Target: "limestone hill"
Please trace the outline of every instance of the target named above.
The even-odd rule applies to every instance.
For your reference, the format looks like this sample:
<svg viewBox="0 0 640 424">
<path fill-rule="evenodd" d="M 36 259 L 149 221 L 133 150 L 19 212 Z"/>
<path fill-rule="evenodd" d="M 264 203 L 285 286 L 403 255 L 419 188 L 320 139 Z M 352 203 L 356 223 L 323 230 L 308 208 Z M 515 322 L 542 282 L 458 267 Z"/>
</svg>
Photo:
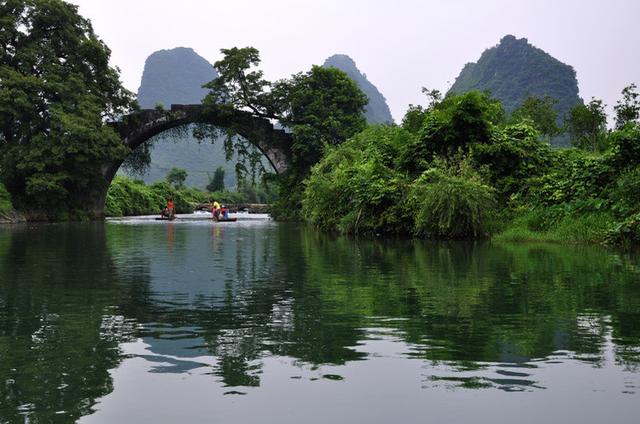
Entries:
<svg viewBox="0 0 640 424">
<path fill-rule="evenodd" d="M 575 72 L 572 67 L 559 61 L 544 51 L 531 45 L 526 38 L 518 39 L 510 34 L 501 39 L 499 44 L 484 51 L 477 62 L 465 65 L 450 90 L 451 93 L 461 93 L 473 90 L 489 91 L 495 98 L 501 100 L 507 112 L 512 112 L 520 106 L 526 97 L 530 95 L 541 97 L 548 95 L 558 100 L 556 107 L 558 113 L 559 123 L 563 120 L 566 113 L 574 106 L 582 101 L 578 95 L 578 86 Z M 566 137 L 556 140 L 554 144 L 566 144 Z"/>
</svg>

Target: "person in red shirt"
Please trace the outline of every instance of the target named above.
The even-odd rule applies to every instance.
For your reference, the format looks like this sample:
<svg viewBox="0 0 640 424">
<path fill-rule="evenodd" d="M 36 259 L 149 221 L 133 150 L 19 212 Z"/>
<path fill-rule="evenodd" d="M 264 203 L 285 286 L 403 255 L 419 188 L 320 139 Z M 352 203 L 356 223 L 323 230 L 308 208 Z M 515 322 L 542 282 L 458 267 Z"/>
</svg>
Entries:
<svg viewBox="0 0 640 424">
<path fill-rule="evenodd" d="M 173 204 L 173 196 L 171 196 L 170 198 L 169 196 L 169 200 L 167 203 L 167 212 L 169 212 L 169 218 L 174 218 L 172 217 L 176 216 L 176 211 Z"/>
<path fill-rule="evenodd" d="M 165 215 L 169 218 L 174 218 L 175 216 L 175 210 L 173 196 L 171 196 L 167 202 L 166 213 Z"/>
</svg>

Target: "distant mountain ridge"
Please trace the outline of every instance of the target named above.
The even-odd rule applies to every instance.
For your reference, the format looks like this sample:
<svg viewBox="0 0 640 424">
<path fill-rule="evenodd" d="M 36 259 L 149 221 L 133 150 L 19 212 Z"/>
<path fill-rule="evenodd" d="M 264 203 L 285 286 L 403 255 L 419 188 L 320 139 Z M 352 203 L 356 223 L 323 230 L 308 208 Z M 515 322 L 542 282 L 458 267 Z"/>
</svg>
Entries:
<svg viewBox="0 0 640 424">
<path fill-rule="evenodd" d="M 366 77 L 357 67 L 355 61 L 347 55 L 341 54 L 335 54 L 325 60 L 323 67 L 333 67 L 341 70 L 349 76 L 369 98 L 369 102 L 366 107 L 365 116 L 369 124 L 375 124 L 394 123 L 393 118 L 385 98 L 382 94 Z"/>
<path fill-rule="evenodd" d="M 192 48 L 179 47 L 168 50 L 161 50 L 153 53 L 147 58 L 138 92 L 138 102 L 142 108 L 152 108 L 158 103 L 162 103 L 167 109 L 172 104 L 199 104 L 206 95 L 208 91 L 201 86 L 218 77 L 218 74 L 213 65 L 199 55 Z"/>
<path fill-rule="evenodd" d="M 450 89 L 449 93 L 464 93 L 472 90 L 489 91 L 493 96 L 502 102 L 507 112 L 511 113 L 520 106 L 525 99 L 530 95 L 539 97 L 550 96 L 558 100 L 556 108 L 560 122 L 575 104 L 583 103 L 579 93 L 575 70 L 569 65 L 563 63 L 542 50 L 530 44 L 526 38 L 518 39 L 512 35 L 507 35 L 500 40 L 499 44 L 484 51 L 477 62 L 466 64 Z"/>
</svg>

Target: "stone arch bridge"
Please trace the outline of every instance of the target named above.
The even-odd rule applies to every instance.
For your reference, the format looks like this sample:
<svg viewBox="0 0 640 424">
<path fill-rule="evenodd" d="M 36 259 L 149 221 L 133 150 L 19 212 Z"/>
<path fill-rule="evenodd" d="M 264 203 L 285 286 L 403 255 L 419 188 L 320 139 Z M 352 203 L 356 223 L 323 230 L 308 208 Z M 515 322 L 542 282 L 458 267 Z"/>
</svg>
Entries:
<svg viewBox="0 0 640 424">
<path fill-rule="evenodd" d="M 274 128 L 271 122 L 264 118 L 257 117 L 248 112 L 241 111 L 218 105 L 172 105 L 170 110 L 142 110 L 126 116 L 120 121 L 111 123 L 125 145 L 133 150 L 153 137 L 170 129 L 190 124 L 207 124 L 218 127 L 228 129 L 243 137 L 259 149 L 268 160 L 278 174 L 284 172 L 288 169 L 291 153 L 291 136 L 283 130 Z M 119 160 L 105 165 L 102 170 L 102 175 L 104 183 L 96 199 L 95 210 L 97 218 L 104 216 L 104 207 L 107 190 L 124 160 Z"/>
</svg>

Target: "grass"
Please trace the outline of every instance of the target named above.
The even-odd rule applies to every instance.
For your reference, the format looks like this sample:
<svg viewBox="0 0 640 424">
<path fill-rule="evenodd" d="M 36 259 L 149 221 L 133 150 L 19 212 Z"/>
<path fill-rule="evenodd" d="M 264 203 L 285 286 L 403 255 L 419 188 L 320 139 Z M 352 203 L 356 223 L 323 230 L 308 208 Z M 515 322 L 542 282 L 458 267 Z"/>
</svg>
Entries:
<svg viewBox="0 0 640 424">
<path fill-rule="evenodd" d="M 3 214 L 9 212 L 13 210 L 13 206 L 11 200 L 10 194 L 7 191 L 4 185 L 0 183 L 0 214 Z"/>
<path fill-rule="evenodd" d="M 564 217 L 557 222 L 544 229 L 536 228 L 532 224 L 536 217 L 532 212 L 513 220 L 504 230 L 493 237 L 493 241 L 524 242 L 580 243 L 603 243 L 608 230 L 612 228 L 615 222 L 610 214 L 602 212 L 593 212 L 580 215 Z"/>
</svg>

